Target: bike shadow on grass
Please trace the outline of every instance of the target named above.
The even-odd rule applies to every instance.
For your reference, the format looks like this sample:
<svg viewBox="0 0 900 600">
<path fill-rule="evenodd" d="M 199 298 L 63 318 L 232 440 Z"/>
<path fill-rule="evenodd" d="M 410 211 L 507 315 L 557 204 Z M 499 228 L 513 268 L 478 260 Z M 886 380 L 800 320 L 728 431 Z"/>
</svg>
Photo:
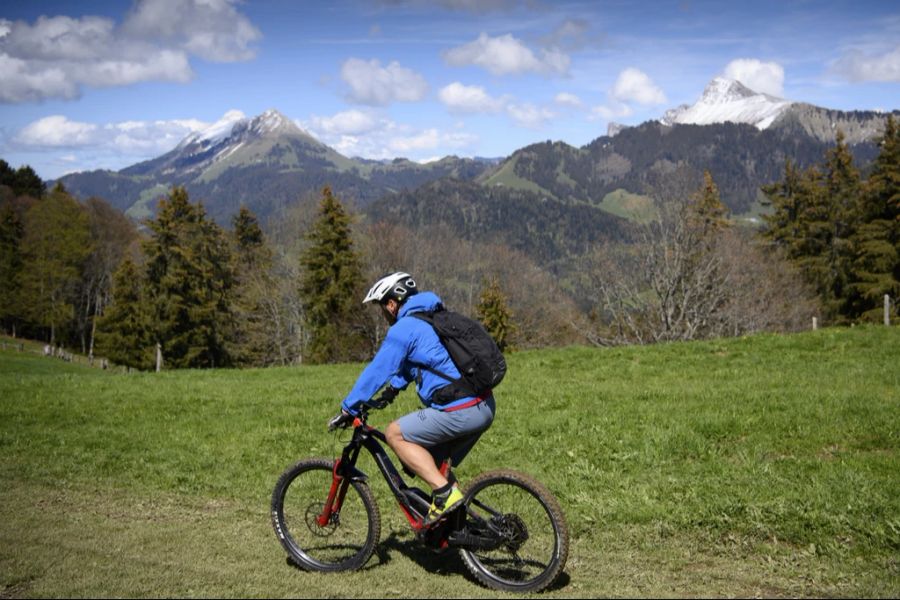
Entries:
<svg viewBox="0 0 900 600">
<path fill-rule="evenodd" d="M 378 560 L 372 559 L 359 571 L 369 571 L 382 568 L 393 560 L 395 553 L 402 555 L 404 559 L 412 561 L 429 574 L 450 577 L 464 576 L 469 582 L 480 587 L 484 586 L 469 572 L 459 555 L 457 551 L 450 549 L 439 551 L 429 548 L 407 534 L 400 534 L 392 532 L 376 546 L 374 553 Z M 558 576 L 554 583 L 543 591 L 558 591 L 568 586 L 571 578 L 565 571 Z M 287 556 L 287 563 L 298 570 L 306 570 L 303 566 L 297 563 L 291 558 Z"/>
<path fill-rule="evenodd" d="M 430 574 L 435 575 L 457 577 L 462 574 L 469 582 L 483 588 L 481 583 L 469 572 L 459 555 L 457 551 L 451 549 L 439 551 L 427 548 L 419 542 L 407 535 L 399 535 L 395 532 L 391 532 L 386 539 L 382 540 L 376 548 L 375 554 L 378 558 L 377 562 L 371 560 L 362 570 L 368 570 L 380 568 L 393 560 L 393 553 L 399 553 L 405 558 L 415 563 Z M 567 587 L 570 582 L 570 576 L 565 571 L 544 591 L 556 591 Z"/>
</svg>

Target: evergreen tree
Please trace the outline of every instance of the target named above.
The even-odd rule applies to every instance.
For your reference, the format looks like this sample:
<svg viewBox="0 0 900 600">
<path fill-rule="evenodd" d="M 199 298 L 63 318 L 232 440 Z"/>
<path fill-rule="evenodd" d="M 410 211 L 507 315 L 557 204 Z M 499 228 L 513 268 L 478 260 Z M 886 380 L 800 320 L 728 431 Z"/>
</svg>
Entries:
<svg viewBox="0 0 900 600">
<path fill-rule="evenodd" d="M 0 325 L 6 330 L 12 331 L 15 336 L 15 325 L 22 312 L 20 301 L 20 293 L 22 273 L 24 261 L 22 250 L 22 241 L 24 234 L 23 225 L 11 202 L 4 202 L 0 207 Z"/>
<path fill-rule="evenodd" d="M 763 188 L 774 208 L 773 214 L 767 218 L 768 228 L 764 235 L 785 248 L 789 257 L 801 270 L 806 280 L 816 289 L 827 317 L 841 323 L 852 316 L 850 297 L 852 276 L 853 246 L 851 241 L 859 224 L 857 208 L 861 188 L 860 175 L 855 167 L 843 134 L 839 130 L 836 146 L 826 153 L 824 166 L 821 170 L 814 165 L 799 175 L 790 163 L 786 164 L 784 181 Z"/>
<path fill-rule="evenodd" d="M 161 200 L 156 220 L 147 221 L 152 236 L 143 244 L 147 260 L 147 295 L 150 306 L 154 341 L 162 345 L 164 365 L 175 368 L 227 366 L 232 362 L 227 348 L 233 332 L 233 323 L 230 312 L 233 277 L 233 258 L 225 235 L 215 223 L 207 219 L 202 205 L 192 205 L 184 188 L 175 186 L 167 199 Z"/>
<path fill-rule="evenodd" d="M 260 252 L 265 250 L 265 237 L 257 219 L 253 212 L 245 206 L 241 206 L 238 212 L 232 220 L 233 234 L 238 250 L 238 258 L 240 262 L 252 263 L 256 258 L 261 257 Z"/>
<path fill-rule="evenodd" d="M 858 223 L 857 205 L 861 193 L 860 174 L 853 164 L 853 158 L 843 134 L 839 129 L 836 139 L 836 146 L 827 152 L 825 166 L 827 201 L 830 209 L 832 230 L 830 234 L 831 242 L 828 252 L 828 266 L 830 273 L 830 296 L 834 299 L 830 309 L 843 320 L 852 316 L 849 306 L 851 271 L 853 252 L 851 241 Z"/>
<path fill-rule="evenodd" d="M 239 364 L 261 366 L 279 362 L 284 362 L 286 358 L 280 350 L 284 334 L 283 317 L 277 282 L 272 274 L 273 264 L 273 254 L 267 243 L 256 217 L 250 210 L 242 206 L 239 212 L 232 220 L 232 237 L 236 250 L 235 290 L 233 309 L 235 328 L 233 355 Z"/>
<path fill-rule="evenodd" d="M 699 233 L 704 237 L 712 235 L 726 227 L 728 223 L 727 219 L 728 211 L 727 207 L 722 203 L 718 188 L 709 171 L 704 171 L 702 186 L 695 196 L 695 201 L 692 217 L 699 228 Z"/>
<path fill-rule="evenodd" d="M 33 169 L 29 166 L 25 165 L 14 171 L 7 162 L 0 158 L 0 186 L 7 186 L 12 190 L 15 196 L 29 196 L 33 198 L 41 198 L 46 191 L 46 186 Z"/>
<path fill-rule="evenodd" d="M 496 277 L 483 281 L 479 302 L 476 308 L 477 318 L 482 324 L 497 344 L 501 351 L 505 352 L 512 349 L 511 340 L 516 330 L 511 312 L 508 307 L 507 300 Z"/>
<path fill-rule="evenodd" d="M 23 195 L 30 196 L 34 198 L 41 198 L 44 194 L 46 190 L 46 186 L 34 170 L 29 166 L 25 165 L 16 170 L 13 189 L 19 195 Z M 65 192 L 64 188 L 58 183 L 59 190 Z"/>
<path fill-rule="evenodd" d="M 152 369 L 155 363 L 155 348 L 143 291 L 144 277 L 131 258 L 126 256 L 113 278 L 112 302 L 103 316 L 98 319 L 97 328 L 97 349 L 99 354 L 108 358 L 115 363 L 141 370 Z"/>
<path fill-rule="evenodd" d="M 308 353 L 309 360 L 313 362 L 329 362 L 360 359 L 365 343 L 362 324 L 365 319 L 361 309 L 362 281 L 360 261 L 352 240 L 350 224 L 351 220 L 340 202 L 332 193 L 329 187 L 325 187 L 317 218 L 306 237 L 310 244 L 301 256 L 301 274 L 300 295 L 305 305 L 308 325 L 312 333 Z"/>
<path fill-rule="evenodd" d="M 796 245 L 801 236 L 799 231 L 800 223 L 800 215 L 805 209 L 803 202 L 807 196 L 801 191 L 801 180 L 802 174 L 796 168 L 791 160 L 787 159 L 785 163 L 784 175 L 782 180 L 761 188 L 767 199 L 766 203 L 772 207 L 772 214 L 762 215 L 767 226 L 763 233 L 764 237 L 776 242 L 785 247 L 789 254 L 794 259 L 797 255 Z"/>
<path fill-rule="evenodd" d="M 852 267 L 852 291 L 851 306 L 852 316 L 875 321 L 881 320 L 883 312 L 883 295 L 892 295 L 895 307 L 900 297 L 900 132 L 892 116 L 889 116 L 880 145 L 881 149 L 859 201 L 858 214 L 860 223 L 851 240 L 854 253 Z"/>
</svg>

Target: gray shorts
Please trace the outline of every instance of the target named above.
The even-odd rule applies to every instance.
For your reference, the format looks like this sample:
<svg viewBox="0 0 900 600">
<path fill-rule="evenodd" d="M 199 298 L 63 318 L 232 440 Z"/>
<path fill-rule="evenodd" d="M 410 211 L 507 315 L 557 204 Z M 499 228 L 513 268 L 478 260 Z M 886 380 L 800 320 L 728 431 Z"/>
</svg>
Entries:
<svg viewBox="0 0 900 600">
<path fill-rule="evenodd" d="M 398 424 L 404 440 L 423 446 L 433 455 L 438 465 L 446 459 L 451 458 L 454 467 L 459 465 L 481 436 L 491 426 L 495 412 L 495 402 L 492 396 L 475 405 L 464 409 L 446 412 L 431 408 L 425 408 L 398 418 Z"/>
</svg>

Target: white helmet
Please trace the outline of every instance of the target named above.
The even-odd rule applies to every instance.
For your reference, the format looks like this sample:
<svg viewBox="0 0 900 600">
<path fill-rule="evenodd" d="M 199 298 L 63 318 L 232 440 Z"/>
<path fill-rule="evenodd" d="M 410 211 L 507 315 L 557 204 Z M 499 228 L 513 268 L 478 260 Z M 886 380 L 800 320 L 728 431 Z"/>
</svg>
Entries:
<svg viewBox="0 0 900 600">
<path fill-rule="evenodd" d="M 382 278 L 375 283 L 369 291 L 364 299 L 363 303 L 376 302 L 383 303 L 392 298 L 402 304 L 408 297 L 417 293 L 416 284 L 411 275 L 404 272 L 396 272 Z"/>
</svg>

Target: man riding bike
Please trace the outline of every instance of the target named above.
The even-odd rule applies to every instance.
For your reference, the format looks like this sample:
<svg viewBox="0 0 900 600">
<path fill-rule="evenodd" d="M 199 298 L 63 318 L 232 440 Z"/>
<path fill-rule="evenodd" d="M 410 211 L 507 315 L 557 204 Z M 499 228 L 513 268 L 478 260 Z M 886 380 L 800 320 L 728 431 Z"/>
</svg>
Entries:
<svg viewBox="0 0 900 600">
<path fill-rule="evenodd" d="M 449 457 L 452 466 L 458 466 L 493 420 L 495 411 L 494 395 L 456 397 L 447 393 L 451 385 L 448 379 L 460 379 L 459 371 L 431 325 L 411 315 L 421 312 L 430 312 L 443 308 L 440 298 L 432 292 L 418 292 L 415 281 L 407 272 L 397 272 L 379 279 L 368 292 L 362 303 L 377 302 L 390 326 L 382 345 L 342 403 L 342 412 L 329 422 L 331 427 L 345 423 L 349 415 L 356 415 L 360 404 L 372 398 L 377 391 L 387 384 L 379 399 L 388 403 L 413 380 L 424 408 L 408 414 L 390 423 L 385 432 L 387 442 L 405 466 L 429 484 L 433 491 L 431 507 L 424 525 L 434 524 L 460 505 L 464 497 L 450 471 L 444 476 L 436 466 Z"/>
</svg>

